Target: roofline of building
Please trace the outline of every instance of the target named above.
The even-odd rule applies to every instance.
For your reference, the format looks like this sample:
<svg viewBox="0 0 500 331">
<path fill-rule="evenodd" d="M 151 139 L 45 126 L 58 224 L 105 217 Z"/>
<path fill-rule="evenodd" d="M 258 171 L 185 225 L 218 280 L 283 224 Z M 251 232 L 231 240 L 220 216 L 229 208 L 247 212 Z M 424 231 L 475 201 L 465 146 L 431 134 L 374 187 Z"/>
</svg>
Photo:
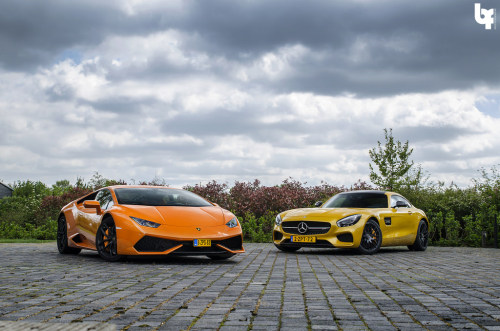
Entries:
<svg viewBox="0 0 500 331">
<path fill-rule="evenodd" d="M 0 184 L 1 185 L 7 188 L 12 191 L 13 191 L 13 189 L 7 185 L 2 183 L 1 181 Z"/>
</svg>

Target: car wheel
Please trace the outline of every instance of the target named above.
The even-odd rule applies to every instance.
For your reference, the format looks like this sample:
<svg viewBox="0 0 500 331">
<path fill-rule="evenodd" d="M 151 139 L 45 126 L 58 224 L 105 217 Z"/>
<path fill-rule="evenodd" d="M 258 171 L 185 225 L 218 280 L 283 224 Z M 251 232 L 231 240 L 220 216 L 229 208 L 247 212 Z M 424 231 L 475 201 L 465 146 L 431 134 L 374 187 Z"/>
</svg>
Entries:
<svg viewBox="0 0 500 331">
<path fill-rule="evenodd" d="M 121 256 L 117 254 L 117 244 L 116 227 L 112 218 L 107 216 L 101 223 L 98 229 L 96 236 L 96 247 L 99 254 L 102 258 L 108 261 L 113 262 L 120 260 Z"/>
<path fill-rule="evenodd" d="M 380 248 L 382 241 L 382 233 L 379 226 L 377 222 L 371 219 L 366 222 L 363 232 L 360 244 L 358 248 L 359 251 L 364 254 L 373 254 L 377 252 Z"/>
<path fill-rule="evenodd" d="M 425 220 L 421 220 L 419 224 L 419 225 L 416 238 L 414 244 L 408 246 L 409 249 L 415 251 L 425 251 L 427 247 L 429 237 L 428 226 Z"/>
<path fill-rule="evenodd" d="M 227 252 L 229 253 L 219 254 L 212 254 L 206 255 L 213 260 L 224 260 L 230 258 L 236 254 L 231 253 Z"/>
<path fill-rule="evenodd" d="M 61 254 L 78 254 L 81 250 L 81 249 L 68 246 L 67 229 L 67 223 L 65 218 L 62 214 L 62 216 L 60 216 L 58 220 L 57 237 L 57 245 L 58 249 Z"/>
<path fill-rule="evenodd" d="M 278 245 L 275 244 L 276 247 L 280 250 L 286 252 L 294 252 L 300 249 L 300 247 L 289 247 Z"/>
</svg>

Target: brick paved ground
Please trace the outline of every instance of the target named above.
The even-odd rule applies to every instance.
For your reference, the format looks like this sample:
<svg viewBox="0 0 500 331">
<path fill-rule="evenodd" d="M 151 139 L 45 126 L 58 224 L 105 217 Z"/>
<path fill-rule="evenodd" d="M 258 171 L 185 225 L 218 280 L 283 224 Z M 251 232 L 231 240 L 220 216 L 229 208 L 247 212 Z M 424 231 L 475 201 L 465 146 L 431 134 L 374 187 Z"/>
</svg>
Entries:
<svg viewBox="0 0 500 331">
<path fill-rule="evenodd" d="M 109 263 L 102 260 L 93 252 L 84 252 L 77 256 L 60 256 L 54 244 L 0 244 L 0 331 L 28 323 L 60 323 L 48 325 L 55 329 L 98 329 L 107 330 L 111 328 L 132 330 L 169 329 L 274 330 L 278 329 L 347 330 L 472 329 L 500 330 L 500 250 L 464 248 L 430 248 L 425 252 L 411 252 L 406 249 L 384 249 L 376 256 L 361 256 L 351 251 L 337 250 L 302 250 L 296 253 L 282 253 L 269 244 L 245 244 L 247 253 L 222 262 L 201 258 L 134 259 L 118 263 Z"/>
</svg>

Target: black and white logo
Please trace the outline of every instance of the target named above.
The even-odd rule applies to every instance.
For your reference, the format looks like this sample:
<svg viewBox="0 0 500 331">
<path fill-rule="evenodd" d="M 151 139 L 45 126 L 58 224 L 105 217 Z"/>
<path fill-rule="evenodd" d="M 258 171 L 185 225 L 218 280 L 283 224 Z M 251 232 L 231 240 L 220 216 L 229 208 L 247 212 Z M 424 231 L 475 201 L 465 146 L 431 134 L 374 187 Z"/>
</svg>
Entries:
<svg viewBox="0 0 500 331">
<path fill-rule="evenodd" d="M 474 12 L 474 17 L 475 19 L 478 24 L 484 25 L 486 30 L 491 30 L 492 26 L 496 29 L 496 9 L 494 8 L 489 9 L 481 8 L 481 4 L 479 3 L 475 3 Z"/>
<path fill-rule="evenodd" d="M 308 227 L 306 223 L 304 222 L 300 222 L 297 227 L 298 228 L 298 232 L 302 234 L 306 233 L 308 231 Z"/>
</svg>

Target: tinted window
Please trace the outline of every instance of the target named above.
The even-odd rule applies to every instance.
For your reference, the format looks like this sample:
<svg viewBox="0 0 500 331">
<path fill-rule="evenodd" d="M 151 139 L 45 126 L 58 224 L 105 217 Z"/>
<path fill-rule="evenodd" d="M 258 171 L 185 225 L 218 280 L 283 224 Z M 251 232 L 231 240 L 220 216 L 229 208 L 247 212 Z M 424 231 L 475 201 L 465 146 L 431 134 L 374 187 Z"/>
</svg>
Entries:
<svg viewBox="0 0 500 331">
<path fill-rule="evenodd" d="M 388 208 L 388 200 L 386 195 L 382 193 L 341 193 L 336 195 L 326 202 L 324 208 Z"/>
<path fill-rule="evenodd" d="M 397 201 L 403 201 L 406 205 L 407 207 L 411 207 L 411 205 L 406 199 L 401 196 L 396 195 L 392 195 L 391 198 L 391 208 L 395 208 L 396 207 Z"/>
<path fill-rule="evenodd" d="M 119 188 L 114 190 L 119 204 L 134 205 L 163 206 L 184 206 L 193 207 L 212 206 L 212 204 L 195 194 L 188 191 L 175 189 L 153 188 Z"/>
<path fill-rule="evenodd" d="M 99 201 L 101 208 L 105 210 L 110 208 L 114 203 L 113 202 L 112 196 L 109 190 L 105 189 L 98 192 L 96 198 L 94 198 L 98 201 Z"/>
</svg>

